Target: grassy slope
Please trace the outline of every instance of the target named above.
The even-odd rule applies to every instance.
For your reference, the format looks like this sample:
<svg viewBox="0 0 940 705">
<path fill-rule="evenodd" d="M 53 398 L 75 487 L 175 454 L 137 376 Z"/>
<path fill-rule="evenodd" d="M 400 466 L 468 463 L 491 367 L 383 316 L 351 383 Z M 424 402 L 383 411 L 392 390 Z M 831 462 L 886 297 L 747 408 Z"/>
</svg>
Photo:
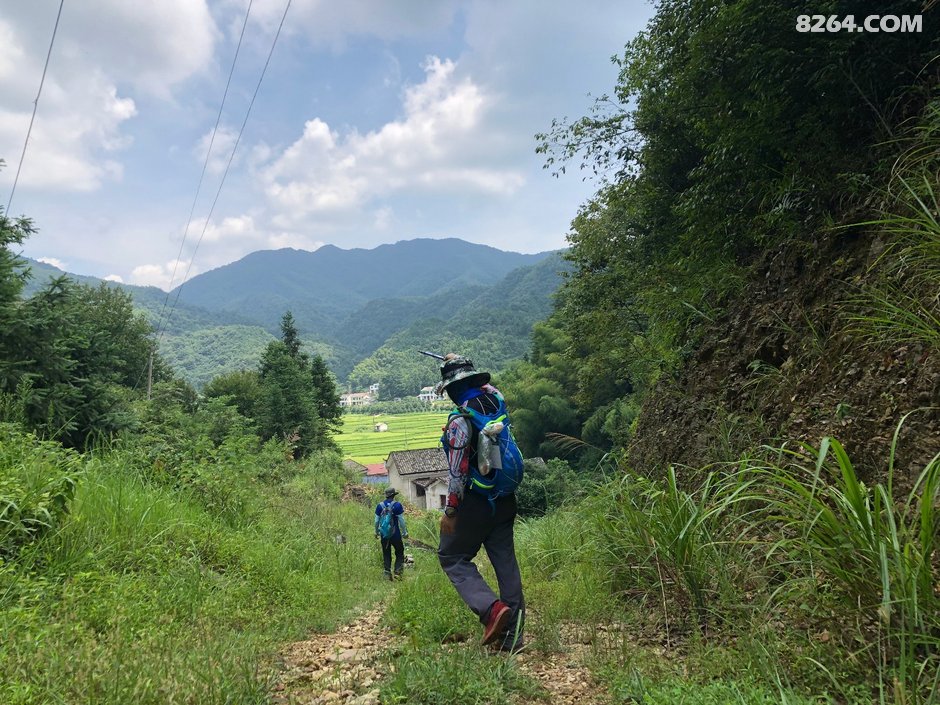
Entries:
<svg viewBox="0 0 940 705">
<path fill-rule="evenodd" d="M 310 631 L 331 629 L 351 611 L 373 600 L 379 587 L 379 565 L 374 565 L 375 583 L 363 582 L 364 566 L 375 562 L 369 507 L 338 502 L 342 477 L 311 464 L 280 487 L 256 485 L 246 489 L 256 501 L 239 512 L 212 513 L 187 493 L 143 482 L 127 471 L 127 459 L 114 454 L 85 462 L 71 512 L 56 531 L 24 547 L 15 560 L 0 563 L 0 702 L 12 704 L 43 703 L 267 703 L 273 657 L 281 643 Z M 343 532 L 349 542 L 335 543 L 333 536 Z"/>
<path fill-rule="evenodd" d="M 216 469 L 225 482 L 203 496 L 141 481 L 132 469 L 140 464 L 125 454 L 115 452 L 84 460 L 71 513 L 49 534 L 29 544 L 0 569 L 0 703 L 269 703 L 274 656 L 282 644 L 312 631 L 332 630 L 390 587 L 380 577 L 377 546 L 372 536 L 371 506 L 339 502 L 342 475 L 318 462 L 293 467 L 276 485 L 247 474 L 237 463 Z M 648 589 L 642 569 L 627 582 L 617 569 L 632 566 L 625 548 L 609 540 L 631 541 L 626 530 L 610 535 L 611 523 L 629 502 L 591 499 L 517 526 L 517 547 L 529 609 L 527 637 L 531 658 L 548 663 L 566 659 L 572 644 L 587 644 L 586 657 L 595 677 L 621 702 L 695 705 L 862 702 L 872 691 L 850 685 L 865 664 L 846 665 L 835 688 L 813 660 L 831 664 L 833 644 L 806 634 L 778 635 L 780 624 L 757 612 L 750 628 L 700 633 L 686 602 Z M 413 550 L 417 565 L 395 589 L 387 613 L 388 624 L 407 637 L 386 654 L 388 677 L 381 682 L 383 702 L 482 704 L 550 699 L 520 668 L 517 659 L 492 656 L 477 645 L 480 627 L 442 574 L 433 551 Z M 409 517 L 410 535 L 428 546 L 437 545 L 436 513 Z M 650 532 L 677 513 L 667 506 L 642 522 Z M 51 455 L 23 452 L 22 464 L 49 462 Z M 207 511 L 206 497 L 217 499 L 228 510 Z M 480 567 L 492 582 L 492 570 L 481 555 Z M 423 424 L 425 415 L 409 414 L 404 419 Z M 721 572 L 737 570 L 736 563 L 722 563 Z M 348 540 L 340 544 L 332 539 L 341 532 Z M 669 570 L 666 553 L 656 558 Z"/>
<path fill-rule="evenodd" d="M 656 606 L 632 605 L 610 593 L 598 555 L 580 544 L 583 518 L 579 509 L 516 525 L 517 549 L 527 598 L 527 660 L 549 664 L 570 660 L 574 645 L 589 645 L 583 650 L 594 678 L 620 703 L 710 705 L 771 705 L 783 702 L 796 705 L 824 702 L 795 692 L 763 667 L 759 658 L 749 651 L 757 642 L 744 640 L 738 645 L 709 646 L 685 635 L 681 651 L 664 650 L 657 629 L 638 637 L 639 632 L 656 619 L 649 616 Z M 389 676 L 382 682 L 382 701 L 427 705 L 482 705 L 488 703 L 557 701 L 520 669 L 520 658 L 494 655 L 478 645 L 482 628 L 447 581 L 432 551 L 415 551 L 415 568 L 397 588 L 387 612 L 387 622 L 407 639 L 388 654 Z M 437 545 L 436 515 L 431 513 L 409 523 L 411 535 L 428 545 Z M 491 584 L 496 583 L 488 560 L 481 554 L 477 562 Z"/>
<path fill-rule="evenodd" d="M 342 431 L 336 439 L 342 449 L 343 455 L 364 464 L 384 461 L 391 451 L 438 447 L 442 427 L 448 412 L 418 412 L 407 414 L 381 414 L 374 417 L 366 414 L 344 414 Z M 381 421 L 388 425 L 388 432 L 374 432 L 373 425 Z"/>
</svg>

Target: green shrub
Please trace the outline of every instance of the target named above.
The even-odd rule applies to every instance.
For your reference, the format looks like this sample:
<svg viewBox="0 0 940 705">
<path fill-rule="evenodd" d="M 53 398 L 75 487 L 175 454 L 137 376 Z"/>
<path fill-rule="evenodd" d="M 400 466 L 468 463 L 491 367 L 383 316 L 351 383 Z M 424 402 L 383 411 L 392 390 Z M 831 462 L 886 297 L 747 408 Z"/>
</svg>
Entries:
<svg viewBox="0 0 940 705">
<path fill-rule="evenodd" d="M 516 492 L 519 515 L 526 517 L 541 516 L 554 509 L 585 494 L 591 485 L 583 473 L 579 475 L 566 461 L 554 458 L 543 464 L 525 460 L 525 479 Z"/>
<path fill-rule="evenodd" d="M 58 526 L 68 512 L 78 478 L 82 471 L 80 457 L 57 443 L 38 440 L 35 435 L 22 432 L 13 424 L 0 424 L 0 555 L 14 553 L 23 545 L 45 532 Z"/>
</svg>

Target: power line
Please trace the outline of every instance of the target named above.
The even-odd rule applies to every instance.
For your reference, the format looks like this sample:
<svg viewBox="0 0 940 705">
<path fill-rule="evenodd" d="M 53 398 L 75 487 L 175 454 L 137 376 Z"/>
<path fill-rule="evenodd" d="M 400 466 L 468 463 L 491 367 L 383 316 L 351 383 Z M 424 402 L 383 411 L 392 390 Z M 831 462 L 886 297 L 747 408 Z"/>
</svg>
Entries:
<svg viewBox="0 0 940 705">
<path fill-rule="evenodd" d="M 247 109 L 245 116 L 234 144 L 219 185 L 195 248 L 188 264 L 186 272 L 179 287 L 172 307 L 166 321 L 167 325 L 179 300 L 182 289 L 186 282 L 198 249 L 205 234 L 221 193 L 228 173 L 232 164 L 243 133 L 272 57 L 292 2 L 292 0 L 287 0 L 279 25 L 257 84 Z"/>
<path fill-rule="evenodd" d="M 21 171 L 38 107 L 38 103 L 41 95 L 51 56 L 65 0 L 61 0 L 48 50 L 36 99 L 34 101 L 34 106 L 31 117 L 14 181 L 12 186 L 5 213 L 9 215 L 11 205 Z"/>
<path fill-rule="evenodd" d="M 254 0 L 249 0 L 248 5 L 225 87 L 214 127 L 212 131 L 210 141 L 187 222 L 183 232 L 183 236 L 173 270 L 165 299 L 158 318 L 158 335 L 162 334 L 163 317 L 169 301 L 170 291 L 175 280 L 178 266 L 185 244 L 206 173 L 212 150 L 221 120 L 225 104 L 244 37 L 252 6 Z"/>
<path fill-rule="evenodd" d="M 169 325 L 172 315 L 179 301 L 181 291 L 187 279 L 197 252 L 212 216 L 231 166 L 243 133 L 272 57 L 292 2 L 292 0 L 288 0 L 283 13 L 269 52 L 237 136 L 217 190 L 199 238 L 194 249 L 182 281 L 179 287 L 171 308 L 157 334 L 156 347 L 162 338 L 163 334 Z M 143 376 L 143 370 L 134 388 L 138 387 Z M 209 152 L 207 152 L 207 164 Z"/>
</svg>

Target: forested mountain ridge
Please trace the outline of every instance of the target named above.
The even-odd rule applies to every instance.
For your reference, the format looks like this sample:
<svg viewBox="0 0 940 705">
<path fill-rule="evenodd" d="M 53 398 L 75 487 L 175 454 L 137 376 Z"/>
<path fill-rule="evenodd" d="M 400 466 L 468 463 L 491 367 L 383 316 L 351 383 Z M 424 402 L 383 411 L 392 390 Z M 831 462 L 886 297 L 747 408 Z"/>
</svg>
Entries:
<svg viewBox="0 0 940 705">
<path fill-rule="evenodd" d="M 195 276 L 183 286 L 181 301 L 212 311 L 249 311 L 256 322 L 276 320 L 286 305 L 293 306 L 299 328 L 318 336 L 335 335 L 345 316 L 376 299 L 435 296 L 465 286 L 493 285 L 516 267 L 534 264 L 550 253 L 528 255 L 501 251 L 494 248 L 451 238 L 406 240 L 369 249 L 343 249 L 329 244 L 312 252 L 290 249 L 255 252 L 235 262 Z"/>
<path fill-rule="evenodd" d="M 302 338 L 313 352 L 322 355 L 336 376 L 343 381 L 356 365 L 394 339 L 407 348 L 406 364 L 365 366 L 376 378 L 355 377 L 354 385 L 398 378 L 387 388 L 402 396 L 416 394 L 420 386 L 413 357 L 415 343 L 428 337 L 407 333 L 414 325 L 438 335 L 434 340 L 455 345 L 498 367 L 526 352 L 532 325 L 551 311 L 551 296 L 559 286 L 564 262 L 549 252 L 526 256 L 457 240 L 420 239 L 379 246 L 373 250 L 344 250 L 328 245 L 312 253 L 289 249 L 256 252 L 234 263 L 198 276 L 168 294 L 160 289 L 108 282 L 104 285 L 127 291 L 152 325 L 163 328 L 159 349 L 166 362 L 191 383 L 201 386 L 217 375 L 252 366 L 266 345 L 277 337 L 279 321 L 285 310 L 291 310 Z M 26 293 L 37 291 L 47 281 L 66 274 L 53 266 L 29 260 L 33 276 Z M 101 285 L 102 279 L 68 274 L 69 278 L 90 285 Z"/>
</svg>

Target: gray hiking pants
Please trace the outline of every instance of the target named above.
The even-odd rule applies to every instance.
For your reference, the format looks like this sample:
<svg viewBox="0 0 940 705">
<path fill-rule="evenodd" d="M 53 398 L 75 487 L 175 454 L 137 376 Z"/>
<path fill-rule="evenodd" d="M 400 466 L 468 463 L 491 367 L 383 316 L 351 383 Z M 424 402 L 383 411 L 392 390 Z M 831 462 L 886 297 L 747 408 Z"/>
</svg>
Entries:
<svg viewBox="0 0 940 705">
<path fill-rule="evenodd" d="M 442 568 L 465 603 L 485 623 L 490 608 L 498 597 L 484 579 L 472 561 L 483 546 L 496 574 L 500 599 L 514 609 L 510 630 L 521 635 L 521 620 L 524 614 L 524 603 L 520 571 L 514 551 L 513 524 L 516 514 L 516 500 L 514 495 L 499 498 L 495 503 L 495 512 L 487 499 L 476 493 L 467 491 L 457 513 L 454 533 L 441 535 L 438 556 Z"/>
</svg>

